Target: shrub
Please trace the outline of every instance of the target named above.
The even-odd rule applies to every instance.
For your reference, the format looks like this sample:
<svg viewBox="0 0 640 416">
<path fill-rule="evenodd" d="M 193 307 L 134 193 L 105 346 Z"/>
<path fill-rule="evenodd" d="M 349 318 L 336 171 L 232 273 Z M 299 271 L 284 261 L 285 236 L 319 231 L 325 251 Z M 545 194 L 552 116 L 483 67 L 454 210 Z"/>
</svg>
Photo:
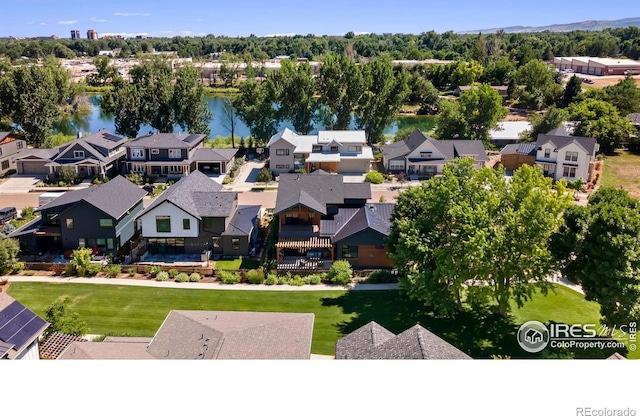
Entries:
<svg viewBox="0 0 640 416">
<path fill-rule="evenodd" d="M 333 263 L 327 275 L 328 278 L 332 283 L 341 285 L 346 286 L 350 283 L 353 273 L 351 266 L 349 262 L 345 260 L 338 260 Z"/>
<path fill-rule="evenodd" d="M 189 277 L 189 281 L 192 282 L 198 282 L 201 280 L 201 276 L 199 273 L 193 272 Z"/>
<path fill-rule="evenodd" d="M 263 270 L 259 269 L 252 269 L 254 270 L 250 270 L 247 274 L 247 277 L 248 283 L 253 284 L 262 284 L 264 281 L 264 274 Z"/>
<path fill-rule="evenodd" d="M 395 281 L 394 275 L 388 270 L 377 270 L 372 272 L 367 279 L 367 283 L 391 283 Z"/>
<path fill-rule="evenodd" d="M 78 266 L 75 268 L 76 274 L 77 276 L 81 277 L 85 277 L 86 275 L 86 267 L 84 266 Z"/>
<path fill-rule="evenodd" d="M 296 274 L 293 278 L 288 281 L 288 285 L 295 286 L 301 286 L 305 285 L 305 281 L 301 276 L 297 275 Z"/>
<path fill-rule="evenodd" d="M 152 277 L 156 277 L 158 273 L 160 273 L 162 270 L 163 269 L 159 266 L 152 266 L 149 273 Z M 168 274 L 167 275 L 168 277 Z"/>
<path fill-rule="evenodd" d="M 384 178 L 382 174 L 380 172 L 374 171 L 370 171 L 365 177 L 365 182 L 367 182 L 375 184 L 381 184 L 384 182 Z"/>
<path fill-rule="evenodd" d="M 265 167 L 259 172 L 257 179 L 258 182 L 262 182 L 267 183 L 271 181 L 272 181 L 272 174 L 269 168 Z"/>
<path fill-rule="evenodd" d="M 15 274 L 17 274 L 23 271 L 25 267 L 25 263 L 23 262 L 17 262 L 13 265 L 12 269 L 12 273 Z"/>
<path fill-rule="evenodd" d="M 128 268 L 127 273 L 128 271 L 129 276 L 134 277 L 137 272 L 137 267 L 133 266 L 133 267 Z"/>
<path fill-rule="evenodd" d="M 290 279 L 290 277 L 288 276 L 280 276 L 279 278 L 278 276 L 277 283 L 279 285 L 283 285 L 287 284 Z"/>
<path fill-rule="evenodd" d="M 178 274 L 179 273 L 177 269 L 173 269 L 173 268 L 168 271 L 169 277 L 171 279 L 175 279 Z"/>
<path fill-rule="evenodd" d="M 108 277 L 114 278 L 118 276 L 121 272 L 121 266 L 119 265 L 110 265 L 106 267 L 105 268 L 105 272 L 110 276 Z"/>
<path fill-rule="evenodd" d="M 77 267 L 81 267 L 86 268 L 91 262 L 93 258 L 93 250 L 90 248 L 81 248 L 73 250 L 72 257 L 70 263 Z"/>
<path fill-rule="evenodd" d="M 179 273 L 179 274 L 175 276 L 175 281 L 178 282 L 188 282 L 189 280 L 189 275 L 188 275 L 185 273 Z"/>
<path fill-rule="evenodd" d="M 271 274 L 269 274 L 266 279 L 265 282 L 266 285 L 275 285 L 278 281 L 277 277 L 275 275 Z"/>
<path fill-rule="evenodd" d="M 308 276 L 308 280 L 309 284 L 313 285 L 317 285 L 321 283 L 322 277 L 321 279 L 321 275 L 317 274 L 313 274 L 313 275 Z"/>
<path fill-rule="evenodd" d="M 238 273 L 234 272 L 226 271 L 219 271 L 218 273 L 218 277 L 220 281 L 224 284 L 235 284 L 240 282 L 241 281 L 241 277 Z"/>
<path fill-rule="evenodd" d="M 89 276 L 93 276 L 95 275 L 102 270 L 102 267 L 100 263 L 91 263 L 86 266 L 87 275 L 88 274 Z"/>
<path fill-rule="evenodd" d="M 169 275 L 167 272 L 161 271 L 156 274 L 155 279 L 157 281 L 166 281 L 169 279 Z"/>
<path fill-rule="evenodd" d="M 64 273 L 67 276 L 73 276 L 75 273 L 75 268 L 74 264 L 70 263 L 65 264 Z"/>
</svg>

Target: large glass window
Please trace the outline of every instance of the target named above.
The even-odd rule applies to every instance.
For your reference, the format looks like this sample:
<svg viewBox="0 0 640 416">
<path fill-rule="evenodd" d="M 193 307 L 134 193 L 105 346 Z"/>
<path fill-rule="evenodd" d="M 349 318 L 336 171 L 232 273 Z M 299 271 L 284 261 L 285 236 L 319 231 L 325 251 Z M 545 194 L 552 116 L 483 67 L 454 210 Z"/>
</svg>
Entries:
<svg viewBox="0 0 640 416">
<path fill-rule="evenodd" d="M 276 149 L 276 155 L 279 156 L 288 156 L 290 154 L 290 150 L 288 149 Z"/>
<path fill-rule="evenodd" d="M 177 159 L 181 158 L 181 149 L 169 149 L 168 154 L 169 158 Z"/>
<path fill-rule="evenodd" d="M 551 150 L 547 148 L 545 149 L 544 150 L 544 158 L 550 158 L 550 154 Z"/>
<path fill-rule="evenodd" d="M 205 229 L 209 229 L 213 228 L 213 218 L 209 217 L 204 217 L 203 220 L 203 226 Z"/>
<path fill-rule="evenodd" d="M 573 151 L 567 151 L 565 154 L 565 161 L 568 161 L 577 162 L 578 158 L 578 153 L 577 151 L 571 152 Z"/>
<path fill-rule="evenodd" d="M 113 227 L 113 220 L 111 219 L 99 219 L 99 227 L 102 228 L 109 228 Z"/>
<path fill-rule="evenodd" d="M 352 146 L 348 146 L 348 151 L 351 152 L 361 152 L 362 150 L 362 146 L 356 146 L 350 145 Z"/>
<path fill-rule="evenodd" d="M 74 158 L 77 159 L 82 159 L 86 156 L 85 155 L 84 151 L 74 151 Z"/>
<path fill-rule="evenodd" d="M 81 248 L 85 248 L 86 246 L 86 240 L 84 238 L 80 238 L 78 242 L 78 247 Z"/>
<path fill-rule="evenodd" d="M 110 238 L 108 239 L 107 240 L 107 249 L 112 250 L 114 249 L 114 240 Z"/>
<path fill-rule="evenodd" d="M 156 216 L 156 231 L 159 232 L 171 232 L 171 224 L 170 217 L 168 216 Z"/>
<path fill-rule="evenodd" d="M 130 150 L 131 154 L 131 159 L 144 159 L 145 157 L 144 149 L 142 148 L 133 148 Z"/>
<path fill-rule="evenodd" d="M 571 167 L 565 166 L 563 172 L 563 176 L 566 177 L 571 178 L 575 178 L 576 176 L 576 169 L 575 167 Z"/>
<path fill-rule="evenodd" d="M 72 229 L 74 228 L 74 220 L 71 218 L 67 218 L 66 221 L 66 228 L 71 230 Z"/>
<path fill-rule="evenodd" d="M 358 246 L 349 246 L 345 245 L 343 246 L 342 247 L 342 258 L 357 258 L 358 250 Z"/>
</svg>

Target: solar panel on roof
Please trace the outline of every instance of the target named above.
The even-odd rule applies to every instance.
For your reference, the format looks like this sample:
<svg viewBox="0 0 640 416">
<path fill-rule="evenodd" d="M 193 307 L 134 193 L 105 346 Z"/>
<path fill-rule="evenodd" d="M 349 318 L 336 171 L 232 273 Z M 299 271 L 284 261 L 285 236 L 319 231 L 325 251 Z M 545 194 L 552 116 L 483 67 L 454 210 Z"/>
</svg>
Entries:
<svg viewBox="0 0 640 416">
<path fill-rule="evenodd" d="M 8 322 L 12 321 L 17 314 L 24 309 L 23 305 L 16 301 L 13 302 L 0 312 L 0 334 L 2 333 L 2 329 Z M 1 334 L 0 336 L 0 340 L 2 338 Z"/>
<path fill-rule="evenodd" d="M 16 301 L 12 303 L 0 312 L 0 340 L 9 343 L 14 344 L 16 349 L 21 349 L 28 340 L 38 333 L 46 323 L 45 321 L 23 305 Z"/>
</svg>

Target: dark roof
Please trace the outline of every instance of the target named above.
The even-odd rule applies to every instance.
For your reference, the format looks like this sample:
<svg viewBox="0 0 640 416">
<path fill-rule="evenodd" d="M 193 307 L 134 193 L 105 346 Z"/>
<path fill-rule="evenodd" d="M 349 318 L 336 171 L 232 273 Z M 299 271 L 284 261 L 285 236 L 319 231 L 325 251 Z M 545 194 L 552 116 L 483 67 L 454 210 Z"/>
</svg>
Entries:
<svg viewBox="0 0 640 416">
<path fill-rule="evenodd" d="M 314 171 L 309 173 L 309 175 L 330 175 L 332 174 L 326 171 L 321 169 L 318 169 Z"/>
<path fill-rule="evenodd" d="M 9 352 L 13 349 L 14 345 L 0 341 L 0 359 L 1 359 L 8 355 Z"/>
<path fill-rule="evenodd" d="M 577 143 L 586 150 L 588 154 L 593 154 L 599 149 L 595 138 L 572 136 L 559 136 L 547 134 L 539 134 L 536 142 L 536 146 L 539 147 L 547 143 L 553 144 L 556 149 L 559 150 L 573 143 Z"/>
<path fill-rule="evenodd" d="M 322 214 L 326 214 L 327 210 L 327 205 L 333 204 L 338 205 L 344 204 L 346 199 L 367 199 L 371 198 L 371 188 L 369 183 L 343 183 L 343 175 L 316 175 L 294 174 L 281 174 L 279 177 L 279 183 L 275 209 L 273 213 L 277 214 L 294 206 L 302 205 Z"/>
<path fill-rule="evenodd" d="M 58 332 L 54 332 L 48 336 L 45 342 L 40 345 L 40 359 L 49 359 L 53 360 L 58 358 L 73 342 L 86 342 L 87 340 L 75 335 L 65 334 Z"/>
<path fill-rule="evenodd" d="M 149 345 L 148 352 L 158 359 L 309 359 L 313 329 L 314 315 L 309 313 L 240 312 L 214 311 L 179 311 L 173 310 L 169 314 Z"/>
<path fill-rule="evenodd" d="M 19 228 L 10 233 L 7 237 L 12 238 L 16 238 L 23 235 L 34 234 L 38 229 L 44 222 L 43 216 L 37 216 L 36 218 Z"/>
<path fill-rule="evenodd" d="M 551 136 L 570 136 L 570 135 L 569 131 L 562 125 L 546 133 L 546 135 Z"/>
<path fill-rule="evenodd" d="M 627 117 L 631 120 L 636 124 L 640 124 L 640 113 L 631 113 L 633 114 L 629 114 Z"/>
<path fill-rule="evenodd" d="M 233 192 L 221 192 L 222 186 L 200 171 L 194 171 L 171 186 L 164 192 L 138 216 L 142 216 L 149 212 L 163 202 L 168 201 L 172 203 L 183 210 L 199 219 L 203 217 L 221 217 L 230 215 L 234 202 L 237 198 L 237 193 Z"/>
<path fill-rule="evenodd" d="M 407 155 L 420 146 L 427 138 L 420 130 L 416 129 L 406 138 L 407 139 L 380 147 L 385 159 L 394 159 L 398 157 Z"/>
<path fill-rule="evenodd" d="M 479 161 L 489 161 L 483 143 L 478 140 L 437 140 L 426 137 L 423 133 L 416 129 L 403 141 L 398 142 L 383 146 L 381 149 L 385 159 L 394 159 L 399 157 L 408 155 L 421 145 L 428 140 L 442 153 L 446 161 L 451 161 L 458 157 L 465 155 L 476 155 L 475 159 Z"/>
<path fill-rule="evenodd" d="M 234 158 L 238 150 L 239 149 L 223 149 L 203 148 L 199 148 L 194 151 L 193 157 L 190 159 L 193 161 L 199 161 L 203 162 L 208 161 L 223 161 L 227 162 Z"/>
<path fill-rule="evenodd" d="M 22 160 L 30 156 L 33 156 L 41 159 L 48 160 L 52 159 L 58 154 L 59 150 L 57 147 L 52 149 L 26 149 L 22 151 L 16 156 L 16 160 Z"/>
<path fill-rule="evenodd" d="M 128 142 L 123 146 L 128 147 L 160 148 L 193 148 L 198 143 L 204 140 L 208 136 L 201 134 L 187 134 L 165 133 L 157 133 L 141 136 L 140 136 Z"/>
<path fill-rule="evenodd" d="M 103 184 L 94 186 L 65 193 L 59 197 L 43 206 L 36 209 L 36 211 L 40 211 L 76 203 L 83 200 L 104 212 L 114 218 L 119 218 L 123 215 L 132 207 L 142 200 L 147 193 L 139 187 L 120 175 Z"/>
<path fill-rule="evenodd" d="M 508 154 L 520 154 L 534 156 L 536 155 L 536 143 L 532 142 L 522 142 L 524 143 L 508 144 L 502 149 L 500 153 L 501 155 Z"/>
<path fill-rule="evenodd" d="M 332 236 L 334 243 L 344 239 L 368 228 L 376 231 L 384 235 L 389 235 L 389 231 L 391 226 L 391 216 L 395 205 L 391 203 L 370 203 L 361 208 L 343 208 L 338 211 L 333 220 L 322 220 L 320 225 L 321 235 L 326 236 Z"/>
<path fill-rule="evenodd" d="M 5 354 L 10 360 L 17 356 L 45 331 L 49 324 L 25 306 L 5 293 L 0 293 L 0 339 L 4 344 L 4 348 L 13 345 Z"/>
<path fill-rule="evenodd" d="M 252 206 L 237 206 L 236 211 L 223 234 L 223 235 L 240 236 L 245 236 L 251 234 L 256 224 L 256 219 L 262 206 L 256 205 Z"/>
<path fill-rule="evenodd" d="M 396 336 L 390 333 L 372 321 L 364 331 L 357 330 L 336 342 L 336 359 L 471 359 L 468 355 L 421 326 L 417 324 Z"/>
<path fill-rule="evenodd" d="M 126 139 L 122 137 L 113 134 L 107 130 L 101 130 L 97 132 L 84 137 L 82 137 L 78 140 L 97 146 L 108 149 L 112 149 L 124 143 Z"/>
</svg>

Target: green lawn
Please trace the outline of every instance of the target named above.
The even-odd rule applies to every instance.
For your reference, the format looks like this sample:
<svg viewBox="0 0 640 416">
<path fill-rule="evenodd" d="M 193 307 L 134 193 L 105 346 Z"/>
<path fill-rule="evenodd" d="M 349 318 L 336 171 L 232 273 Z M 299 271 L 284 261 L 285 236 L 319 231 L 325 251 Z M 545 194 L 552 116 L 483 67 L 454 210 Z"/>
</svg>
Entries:
<svg viewBox="0 0 640 416">
<path fill-rule="evenodd" d="M 399 291 L 295 291 L 283 292 L 261 291 L 229 291 L 157 288 L 99 285 L 34 283 L 14 283 L 9 287 L 9 294 L 41 315 L 44 308 L 59 296 L 68 295 L 75 301 L 73 307 L 88 324 L 91 333 L 136 336 L 153 336 L 170 309 L 203 310 L 232 310 L 298 312 L 310 312 L 315 314 L 312 353 L 333 355 L 336 340 L 373 320 L 397 334 L 418 323 L 455 345 L 475 358 L 488 358 L 494 355 L 529 358 L 533 356 L 522 351 L 515 341 L 515 333 L 522 322 L 534 320 L 574 323 L 597 323 L 599 316 L 597 304 L 585 301 L 581 295 L 561 286 L 557 286 L 556 294 L 550 293 L 546 298 L 538 294 L 533 301 L 507 319 L 488 312 L 464 312 L 455 319 L 435 318 L 420 305 L 410 300 Z M 601 357 L 609 355 L 610 351 L 594 355 L 576 351 L 575 357 Z"/>
<path fill-rule="evenodd" d="M 237 258 L 239 259 L 227 260 L 217 260 L 215 263 L 215 270 L 227 270 L 250 269 L 255 269 L 260 266 L 260 262 L 257 260 L 248 259 L 244 258 Z"/>
<path fill-rule="evenodd" d="M 640 156 L 620 149 L 616 153 L 617 154 L 605 158 L 603 166 L 603 175 L 601 185 L 617 188 L 622 187 L 627 190 L 632 197 L 636 198 L 640 198 Z"/>
</svg>

